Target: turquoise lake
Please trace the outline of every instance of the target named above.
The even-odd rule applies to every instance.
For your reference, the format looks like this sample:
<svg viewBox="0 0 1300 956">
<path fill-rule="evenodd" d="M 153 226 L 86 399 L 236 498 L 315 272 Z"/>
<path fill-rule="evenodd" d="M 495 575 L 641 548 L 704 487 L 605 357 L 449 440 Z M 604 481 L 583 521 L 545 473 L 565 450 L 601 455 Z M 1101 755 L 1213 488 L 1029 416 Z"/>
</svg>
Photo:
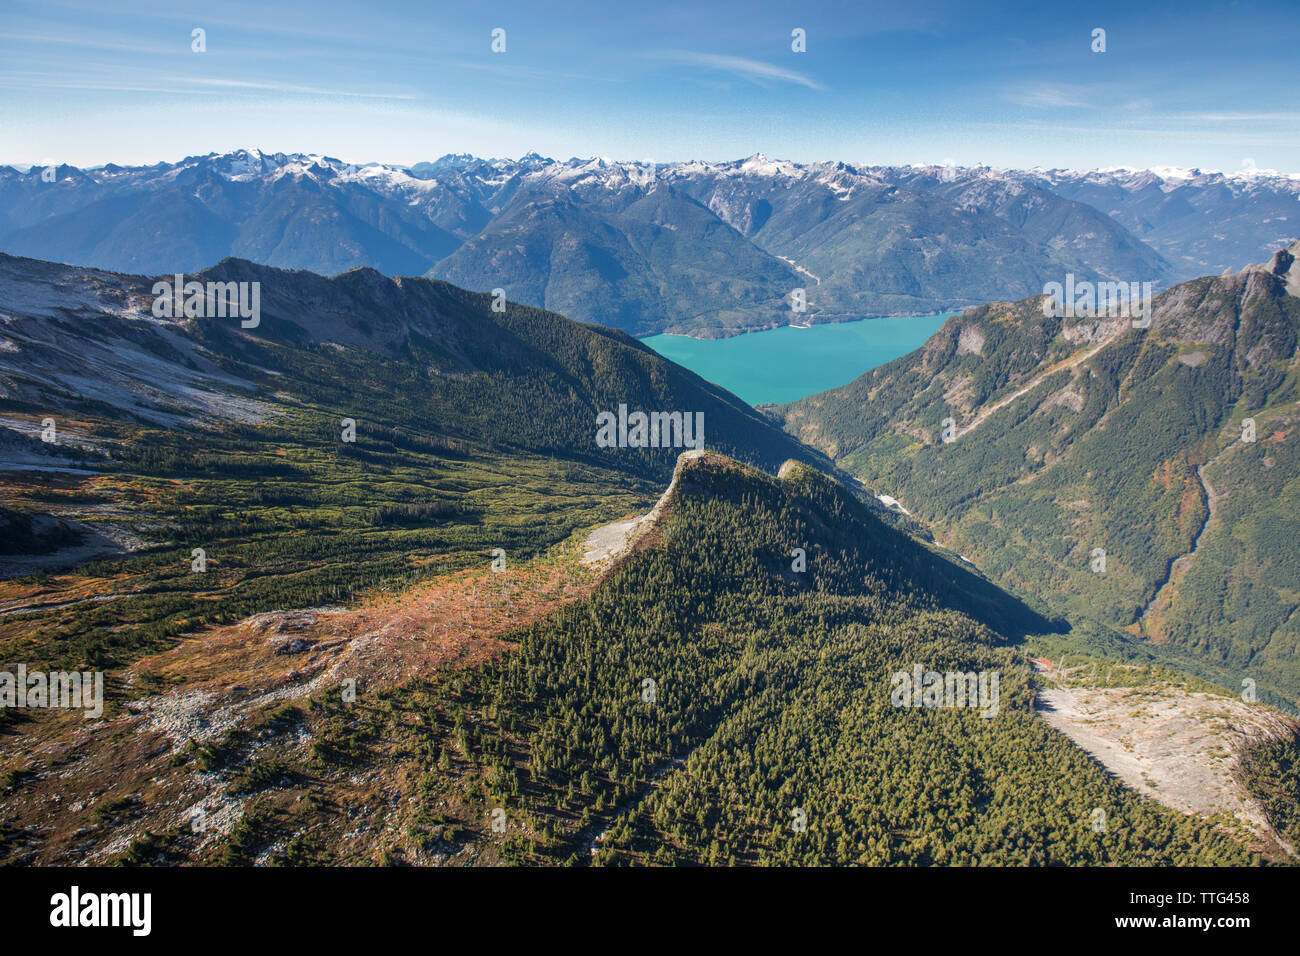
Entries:
<svg viewBox="0 0 1300 956">
<path fill-rule="evenodd" d="M 929 316 L 880 317 L 800 328 L 790 326 L 713 340 L 701 340 L 679 335 L 656 335 L 640 340 L 659 354 L 687 368 L 754 405 L 786 402 L 848 383 L 866 371 L 918 348 L 955 312 Z"/>
</svg>

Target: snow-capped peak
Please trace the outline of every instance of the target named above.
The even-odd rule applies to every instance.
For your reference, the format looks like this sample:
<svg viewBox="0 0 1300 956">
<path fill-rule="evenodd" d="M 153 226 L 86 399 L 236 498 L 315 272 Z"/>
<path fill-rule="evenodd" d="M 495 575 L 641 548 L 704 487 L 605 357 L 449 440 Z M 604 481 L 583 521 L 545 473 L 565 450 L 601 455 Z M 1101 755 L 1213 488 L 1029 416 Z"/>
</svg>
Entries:
<svg viewBox="0 0 1300 956">
<path fill-rule="evenodd" d="M 739 171 L 743 174 L 776 177 L 780 176 L 795 177 L 801 176 L 804 170 L 799 164 L 789 161 L 771 161 L 763 153 L 756 153 L 742 162 L 739 167 Z"/>
</svg>

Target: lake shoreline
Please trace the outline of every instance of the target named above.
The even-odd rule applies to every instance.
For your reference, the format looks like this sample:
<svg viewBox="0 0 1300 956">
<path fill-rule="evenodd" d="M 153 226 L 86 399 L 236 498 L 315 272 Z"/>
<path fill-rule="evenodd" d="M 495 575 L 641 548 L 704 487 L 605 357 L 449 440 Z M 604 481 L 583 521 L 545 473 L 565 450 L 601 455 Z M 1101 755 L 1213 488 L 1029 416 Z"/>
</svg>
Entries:
<svg viewBox="0 0 1300 956">
<path fill-rule="evenodd" d="M 719 338 L 705 338 L 675 333 L 661 333 L 639 339 L 646 347 L 740 397 L 751 406 L 779 405 L 847 384 L 869 370 L 921 347 L 944 323 L 961 312 L 955 311 L 925 315 L 873 316 L 800 325 L 790 324 Z"/>
<path fill-rule="evenodd" d="M 793 323 L 774 324 L 766 326 L 735 329 L 708 329 L 706 333 L 668 332 L 639 333 L 632 336 L 639 341 L 664 336 L 688 339 L 699 342 L 711 342 L 770 332 L 785 328 L 809 329 L 823 326 L 855 323 L 887 319 L 927 318 L 937 314 L 958 315 L 970 306 L 961 306 L 941 313 L 927 312 L 897 313 L 885 315 L 877 315 L 846 317 L 839 316 L 821 321 L 811 321 L 805 325 Z"/>
</svg>

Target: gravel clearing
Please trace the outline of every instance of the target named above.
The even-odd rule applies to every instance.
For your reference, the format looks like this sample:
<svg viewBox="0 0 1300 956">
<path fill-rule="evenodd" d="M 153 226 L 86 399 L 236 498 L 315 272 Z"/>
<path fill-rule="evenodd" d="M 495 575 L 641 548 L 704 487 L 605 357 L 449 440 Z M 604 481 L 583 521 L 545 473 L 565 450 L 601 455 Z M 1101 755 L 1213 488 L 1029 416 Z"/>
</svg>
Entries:
<svg viewBox="0 0 1300 956">
<path fill-rule="evenodd" d="M 1036 707 L 1041 717 L 1102 763 L 1131 788 L 1176 810 L 1210 816 L 1222 811 L 1235 816 L 1263 838 L 1276 842 L 1293 854 L 1296 850 L 1279 839 L 1253 798 L 1232 777 L 1241 745 L 1264 736 L 1283 736 L 1296 730 L 1295 722 L 1270 708 L 1231 698 L 1167 688 L 1162 689 L 1055 687 L 1039 691 Z"/>
<path fill-rule="evenodd" d="M 640 517 L 620 520 L 597 528 L 590 533 L 585 543 L 581 563 L 587 565 L 610 560 L 627 551 L 644 530 L 651 528 L 662 514 L 663 509 L 677 486 L 684 462 L 701 456 L 705 453 L 700 450 L 690 450 L 679 455 L 670 484 L 661 497 L 647 514 Z"/>
</svg>

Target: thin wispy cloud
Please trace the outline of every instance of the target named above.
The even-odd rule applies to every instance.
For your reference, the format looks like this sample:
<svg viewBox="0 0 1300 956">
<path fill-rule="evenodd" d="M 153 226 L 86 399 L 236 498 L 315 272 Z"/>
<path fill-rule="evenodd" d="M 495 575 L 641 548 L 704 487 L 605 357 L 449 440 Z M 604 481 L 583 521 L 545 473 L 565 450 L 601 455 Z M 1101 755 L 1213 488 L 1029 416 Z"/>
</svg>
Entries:
<svg viewBox="0 0 1300 956">
<path fill-rule="evenodd" d="M 1189 112 L 1178 114 L 1170 114 L 1176 118 L 1192 121 L 1213 122 L 1273 122 L 1300 123 L 1300 113 L 1294 112 Z"/>
<path fill-rule="evenodd" d="M 1026 107 L 1047 109 L 1066 108 L 1094 108 L 1097 104 L 1095 95 L 1089 96 L 1091 91 L 1086 87 L 1055 84 L 1038 84 L 1033 86 L 1020 88 L 1009 91 L 1005 96 L 1009 101 Z"/>
<path fill-rule="evenodd" d="M 1276 133 L 1225 129 L 1212 127 L 1140 125 L 1129 123 L 1115 123 L 1099 125 L 1073 125 L 1050 122 L 982 122 L 968 123 L 971 128 L 1012 130 L 1025 134 L 1031 134 L 1046 141 L 1053 137 L 1069 136 L 1090 139 L 1095 141 L 1109 138 L 1142 136 L 1156 138 L 1165 143 L 1175 139 L 1202 143 L 1210 141 L 1220 144 L 1243 146 L 1283 146 L 1293 149 L 1300 137 L 1280 141 Z M 1182 163 L 1174 165 L 1214 165 L 1199 163 Z"/>
<path fill-rule="evenodd" d="M 474 71 L 514 79 L 527 81 L 560 79 L 584 82 L 611 82 L 609 77 L 592 74 L 515 65 L 501 63 L 497 60 L 480 61 L 458 60 L 449 64 L 460 70 Z M 427 53 L 422 56 L 428 59 Z"/>
<path fill-rule="evenodd" d="M 160 93 L 172 95 L 229 95 L 265 93 L 305 96 L 340 97 L 391 100 L 416 100 L 422 97 L 406 93 L 377 92 L 308 86 L 281 82 L 266 82 L 183 76 L 157 76 L 152 83 L 144 79 L 79 76 L 73 74 L 29 71 L 0 71 L 0 83 L 16 88 L 39 89 L 39 88 Z"/>
<path fill-rule="evenodd" d="M 666 50 L 648 54 L 653 58 L 724 72 L 752 82 L 777 81 L 796 84 L 815 90 L 826 90 L 825 86 L 802 73 L 762 61 L 744 57 L 680 50 Z"/>
<path fill-rule="evenodd" d="M 26 45 L 52 45 L 109 51 L 122 54 L 149 55 L 164 55 L 177 52 L 177 48 L 156 44 L 141 44 L 133 39 L 117 38 L 109 36 L 93 37 L 54 33 L 37 34 L 29 33 L 0 33 L 0 41 L 6 40 Z"/>
<path fill-rule="evenodd" d="M 183 81 L 202 86 L 210 86 L 234 89 L 242 89 L 304 95 L 335 96 L 403 100 L 411 100 L 419 98 L 409 94 L 370 92 L 321 88 L 274 82 L 265 82 L 243 81 L 209 78 L 188 78 Z"/>
<path fill-rule="evenodd" d="M 141 85 L 98 81 L 87 81 L 81 82 L 71 80 L 64 82 L 31 82 L 14 84 L 16 88 L 37 89 L 57 89 L 96 92 L 125 92 L 188 96 L 202 95 L 207 96 L 217 96 L 222 94 L 215 90 L 198 90 L 191 88 Z"/>
</svg>

